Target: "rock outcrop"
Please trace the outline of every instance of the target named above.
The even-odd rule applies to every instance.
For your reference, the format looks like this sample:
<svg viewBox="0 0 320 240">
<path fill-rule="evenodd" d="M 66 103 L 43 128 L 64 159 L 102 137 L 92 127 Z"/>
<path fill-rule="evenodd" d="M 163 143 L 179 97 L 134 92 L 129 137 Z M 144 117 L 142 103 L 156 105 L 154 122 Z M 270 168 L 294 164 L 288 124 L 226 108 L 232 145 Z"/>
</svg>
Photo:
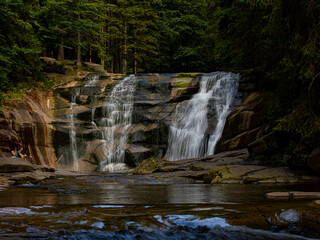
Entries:
<svg viewBox="0 0 320 240">
<path fill-rule="evenodd" d="M 316 183 L 319 179 L 316 177 L 308 175 L 305 173 L 292 171 L 287 167 L 269 167 L 252 163 L 249 159 L 249 154 L 246 148 L 241 150 L 237 150 L 221 153 L 211 156 L 201 158 L 181 160 L 172 162 L 163 160 L 161 161 L 157 161 L 152 158 L 145 160 L 132 172 L 138 174 L 147 174 L 149 178 L 153 179 L 157 182 L 185 182 L 192 183 L 197 182 L 213 184 L 249 184 L 256 183 L 260 184 L 281 183 Z"/>
<path fill-rule="evenodd" d="M 232 111 L 229 115 L 226 122 L 223 134 L 220 140 L 220 151 L 227 151 L 239 149 L 246 147 L 264 135 L 266 132 L 263 125 L 263 120 L 265 116 L 268 95 L 263 93 L 253 92 L 248 95 L 243 101 L 243 103 L 236 105 Z"/>
<path fill-rule="evenodd" d="M 0 112 L 0 149 L 4 156 L 11 156 L 10 152 L 12 147 L 22 146 L 34 164 L 55 167 L 65 167 L 69 168 L 71 156 L 71 131 L 75 135 L 74 142 L 77 148 L 77 157 L 79 161 L 80 171 L 91 170 L 98 170 L 111 149 L 103 135 L 107 129 L 102 123 L 105 109 L 104 105 L 108 105 L 108 95 L 119 81 L 124 79 L 124 75 L 108 74 L 102 73 L 88 74 L 85 78 L 82 72 L 75 75 L 54 72 L 48 73 L 48 77 L 54 80 L 57 84 L 53 91 L 46 91 L 36 90 L 28 92 L 21 100 L 12 100 L 9 107 Z M 129 140 L 126 149 L 126 164 L 133 167 L 137 165 L 144 159 L 152 157 L 159 158 L 163 156 L 167 148 L 168 128 L 174 118 L 176 106 L 183 101 L 191 98 L 199 89 L 200 73 L 188 73 L 186 74 L 170 74 L 162 75 L 156 74 L 136 75 L 137 82 L 133 99 L 134 109 L 132 116 L 132 124 L 129 130 Z M 52 63 L 53 59 L 43 59 L 44 62 Z M 122 129 L 117 129 L 114 134 L 118 134 Z"/>
<path fill-rule="evenodd" d="M 6 172 L 20 172 L 31 171 L 36 170 L 36 169 L 35 165 L 21 158 L 0 158 L 0 171 L 1 173 Z"/>
<path fill-rule="evenodd" d="M 14 147 L 22 146 L 26 154 L 32 159 L 33 163 L 40 165 L 47 165 L 55 167 L 56 157 L 52 140 L 55 131 L 50 114 L 50 110 L 52 102 L 52 92 L 36 90 L 27 93 L 26 95 L 19 100 L 13 100 L 9 102 L 10 107 L 5 107 L 4 109 L 0 114 L 0 123 L 1 127 L 0 132 L 0 146 L 1 150 L 5 156 L 11 156 L 11 149 Z"/>
<path fill-rule="evenodd" d="M 123 130 L 122 127 L 117 126 L 113 133 L 115 142 L 110 145 L 110 139 L 106 139 L 106 131 L 109 131 L 106 116 L 107 107 L 110 102 L 109 96 L 114 87 L 120 80 L 124 79 L 124 75 L 91 74 L 81 80 L 72 82 L 60 86 L 54 90 L 54 108 L 52 109 L 54 122 L 56 133 L 53 141 L 55 146 L 58 164 L 65 166 L 71 164 L 70 131 L 74 130 L 80 170 L 101 170 L 103 162 L 119 143 L 117 140 Z M 145 159 L 150 158 L 160 158 L 164 156 L 167 147 L 168 135 L 168 129 L 175 116 L 175 109 L 181 102 L 192 97 L 193 94 L 198 91 L 200 77 L 200 73 L 189 73 L 187 74 L 149 74 L 135 75 L 134 80 L 134 93 L 130 100 L 133 105 L 132 118 L 131 126 L 127 129 L 128 139 L 127 145 L 125 148 L 125 163 L 131 167 L 135 167 Z M 124 100 L 127 96 L 122 96 Z"/>
</svg>

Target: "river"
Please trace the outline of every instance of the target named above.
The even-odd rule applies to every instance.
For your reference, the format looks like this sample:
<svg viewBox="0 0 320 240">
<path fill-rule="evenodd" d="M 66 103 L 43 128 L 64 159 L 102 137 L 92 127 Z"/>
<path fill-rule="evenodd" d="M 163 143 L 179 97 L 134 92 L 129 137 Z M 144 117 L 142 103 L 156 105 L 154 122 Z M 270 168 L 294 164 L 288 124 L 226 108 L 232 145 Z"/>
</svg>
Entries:
<svg viewBox="0 0 320 240">
<path fill-rule="evenodd" d="M 295 239 L 320 238 L 319 222 L 320 210 L 309 206 L 310 200 L 271 201 L 264 198 L 265 193 L 275 191 L 319 191 L 320 187 L 316 185 L 261 185 L 257 184 L 249 185 L 239 184 L 225 185 L 186 184 L 146 184 L 145 180 L 136 176 L 117 174 L 107 174 L 75 177 L 63 177 L 47 179 L 37 183 L 25 182 L 0 192 L 0 239 L 7 239 Z"/>
</svg>

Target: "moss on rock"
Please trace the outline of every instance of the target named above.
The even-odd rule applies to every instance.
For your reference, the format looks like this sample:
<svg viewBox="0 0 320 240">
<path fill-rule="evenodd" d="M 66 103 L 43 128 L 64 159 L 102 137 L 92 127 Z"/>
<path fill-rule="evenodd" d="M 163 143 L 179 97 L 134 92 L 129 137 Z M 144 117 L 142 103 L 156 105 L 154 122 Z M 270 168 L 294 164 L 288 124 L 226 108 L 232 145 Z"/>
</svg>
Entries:
<svg viewBox="0 0 320 240">
<path fill-rule="evenodd" d="M 144 175 L 149 174 L 153 172 L 158 169 L 159 169 L 159 165 L 158 161 L 153 158 L 149 158 L 147 159 L 142 161 L 142 163 L 135 168 L 133 172 L 135 174 L 139 174 Z"/>
</svg>

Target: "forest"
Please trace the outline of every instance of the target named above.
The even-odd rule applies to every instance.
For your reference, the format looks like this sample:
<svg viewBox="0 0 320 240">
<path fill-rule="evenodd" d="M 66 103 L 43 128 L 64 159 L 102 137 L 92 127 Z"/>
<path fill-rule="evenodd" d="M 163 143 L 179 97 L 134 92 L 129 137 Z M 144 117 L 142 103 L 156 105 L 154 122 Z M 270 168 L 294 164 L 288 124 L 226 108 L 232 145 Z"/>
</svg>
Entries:
<svg viewBox="0 0 320 240">
<path fill-rule="evenodd" d="M 39 86 L 47 86 L 48 82 L 43 69 L 44 65 L 40 60 L 39 56 L 56 58 L 62 62 L 73 61 L 80 69 L 82 62 L 94 62 L 102 65 L 106 71 L 111 73 L 186 72 L 211 72 L 220 70 L 237 72 L 252 68 L 259 72 L 257 80 L 258 90 L 274 91 L 275 96 L 273 106 L 270 110 L 268 121 L 273 122 L 275 128 L 303 136 L 307 136 L 320 130 L 320 104 L 319 100 L 320 74 L 320 0 L 140 0 L 0 0 L 0 93 L 0 101 L 4 104 L 6 93 Z"/>
</svg>

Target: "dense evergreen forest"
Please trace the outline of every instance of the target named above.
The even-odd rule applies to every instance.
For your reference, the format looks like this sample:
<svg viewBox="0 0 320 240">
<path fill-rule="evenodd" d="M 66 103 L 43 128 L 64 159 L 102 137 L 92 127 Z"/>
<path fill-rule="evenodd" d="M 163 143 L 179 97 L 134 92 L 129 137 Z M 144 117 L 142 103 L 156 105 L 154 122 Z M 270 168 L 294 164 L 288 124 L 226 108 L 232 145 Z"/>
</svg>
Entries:
<svg viewBox="0 0 320 240">
<path fill-rule="evenodd" d="M 62 61 L 73 60 L 80 69 L 82 62 L 90 61 L 104 65 L 105 71 L 119 73 L 167 72 L 210 72 L 218 70 L 235 71 L 254 69 L 258 72 L 258 90 L 271 90 L 275 92 L 273 107 L 270 111 L 268 121 L 277 122 L 278 129 L 304 135 L 308 135 L 320 129 L 319 115 L 320 73 L 320 1 L 314 0 L 134 0 L 0 0 L 0 92 L 16 91 L 20 88 L 26 88 L 46 81 L 40 56 L 52 57 Z"/>
</svg>

